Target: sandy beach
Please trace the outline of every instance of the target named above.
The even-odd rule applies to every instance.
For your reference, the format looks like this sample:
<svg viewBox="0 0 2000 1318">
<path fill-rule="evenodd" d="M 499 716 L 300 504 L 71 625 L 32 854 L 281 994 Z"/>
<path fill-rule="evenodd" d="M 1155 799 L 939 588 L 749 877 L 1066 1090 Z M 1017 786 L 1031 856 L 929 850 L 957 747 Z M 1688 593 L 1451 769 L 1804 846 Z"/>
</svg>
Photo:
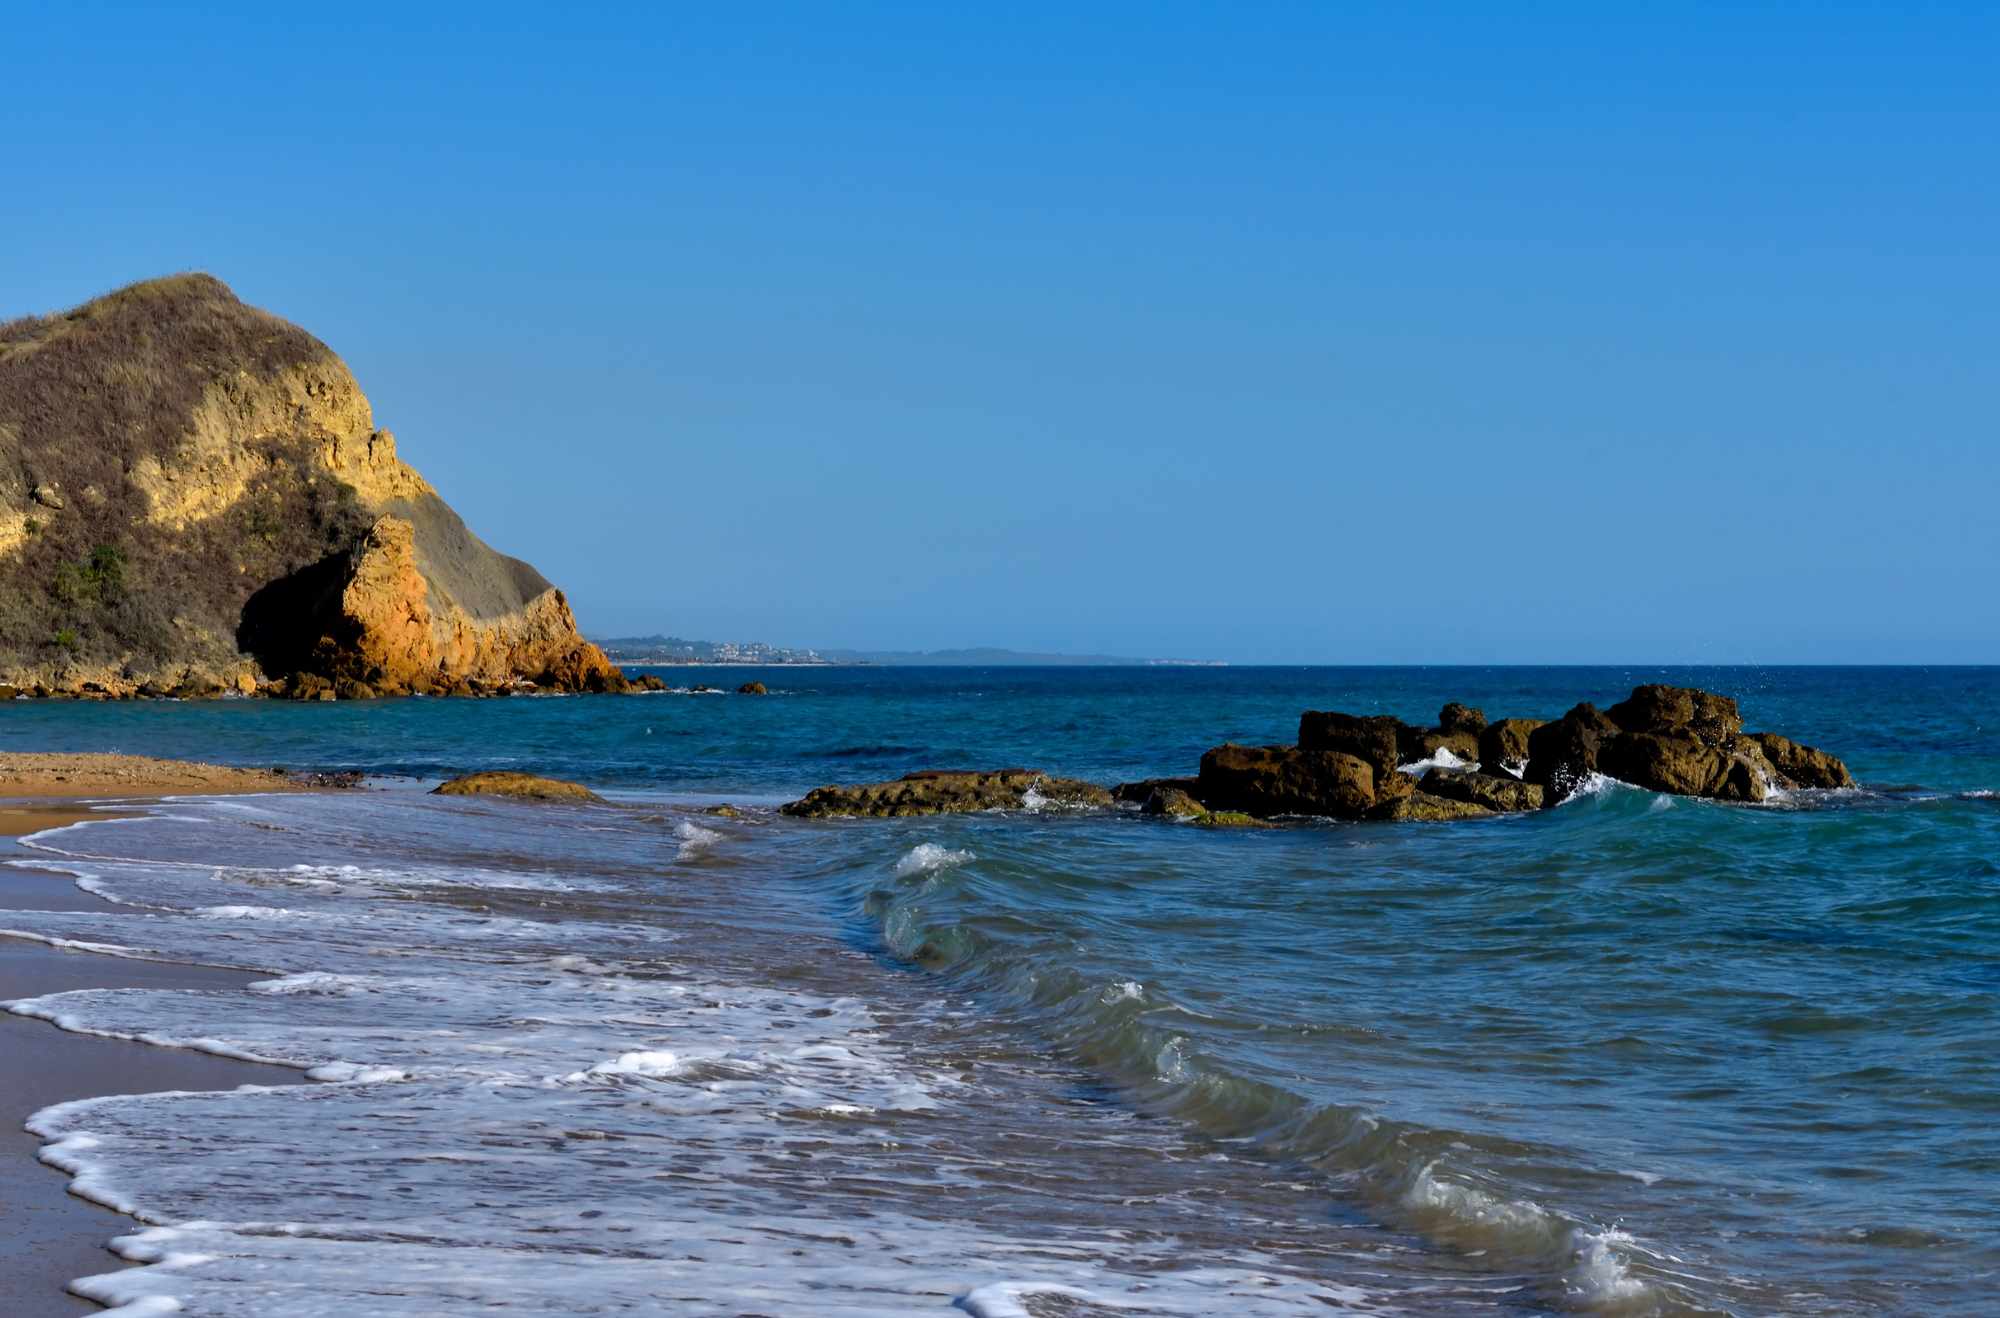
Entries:
<svg viewBox="0 0 2000 1318">
<path fill-rule="evenodd" d="M 0 1164 L 0 1310 L 15 1318 L 99 1312 L 99 1306 L 64 1291 L 69 1280 L 125 1266 L 105 1245 L 131 1227 L 128 1219 L 67 1193 L 64 1174 L 38 1161 L 39 1140 L 22 1128 L 30 1114 L 51 1104 L 96 1095 L 221 1088 L 299 1081 L 297 1072 L 191 1052 L 67 1033 L 41 1021 L 0 1013 Z M 81 801 L 128 797 L 136 805 L 165 794 L 291 790 L 294 786 L 276 773 L 126 756 L 0 753 L 0 799 L 0 826 L 0 861 L 32 857 L 15 839 L 99 814 Z M 93 955 L 0 936 L 0 1001 L 86 988 L 212 989 L 239 986 L 257 978 L 250 973 Z M 0 870 L 0 910 L 88 910 L 103 904 L 58 873 L 11 867 Z"/>
<path fill-rule="evenodd" d="M 281 769 L 255 769 L 113 753 L 0 752 L 0 802 L 83 800 L 154 797 L 177 794 L 209 794 L 309 790 L 311 786 Z M 35 830 L 9 827 L 9 837 Z"/>
</svg>

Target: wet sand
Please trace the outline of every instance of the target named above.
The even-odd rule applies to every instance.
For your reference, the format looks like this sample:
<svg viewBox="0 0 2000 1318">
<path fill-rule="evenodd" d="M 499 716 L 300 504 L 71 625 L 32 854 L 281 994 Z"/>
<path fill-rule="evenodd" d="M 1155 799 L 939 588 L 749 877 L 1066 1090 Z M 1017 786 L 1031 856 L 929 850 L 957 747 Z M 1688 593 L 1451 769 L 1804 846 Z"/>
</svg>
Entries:
<svg viewBox="0 0 2000 1318">
<path fill-rule="evenodd" d="M 173 794 L 205 794 L 308 790 L 310 785 L 280 769 L 253 769 L 112 753 L 0 752 L 0 799 L 150 797 Z"/>
<path fill-rule="evenodd" d="M 89 1096 L 303 1082 L 299 1072 L 192 1052 L 66 1033 L 43 1021 L 0 1013 L 0 1313 L 16 1318 L 95 1313 L 100 1307 L 64 1292 L 69 1280 L 127 1266 L 105 1248 L 110 1239 L 131 1229 L 130 1219 L 68 1194 L 64 1174 L 38 1161 L 40 1141 L 22 1128 L 31 1113 L 51 1104 Z M 57 949 L 29 941 L 0 937 L 0 1001 L 84 988 L 219 989 L 238 987 L 259 977 L 245 972 L 141 961 Z M 77 888 L 67 876 L 12 866 L 0 869 L 0 925 L 7 909 L 100 909 L 105 902 Z M 12 838 L 103 813 L 47 800 L 26 806 L 0 804 L 0 861 L 31 858 Z"/>
</svg>

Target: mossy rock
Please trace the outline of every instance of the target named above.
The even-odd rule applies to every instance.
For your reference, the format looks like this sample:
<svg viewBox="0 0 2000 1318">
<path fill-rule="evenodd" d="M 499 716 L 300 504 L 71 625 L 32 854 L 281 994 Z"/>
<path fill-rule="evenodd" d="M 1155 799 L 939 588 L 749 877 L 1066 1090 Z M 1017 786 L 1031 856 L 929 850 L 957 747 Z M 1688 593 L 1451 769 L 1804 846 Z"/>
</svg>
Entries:
<svg viewBox="0 0 2000 1318">
<path fill-rule="evenodd" d="M 1854 786 L 1854 780 L 1846 765 L 1834 755 L 1772 733 L 1752 733 L 1749 738 L 1760 745 L 1770 765 L 1788 780 L 1800 786 L 1811 788 L 1842 788 Z"/>
<path fill-rule="evenodd" d="M 1490 773 L 1434 768 L 1425 774 L 1420 784 L 1421 791 L 1432 796 L 1467 802 L 1498 812 L 1538 811 L 1544 805 L 1545 793 L 1540 785 L 1523 781 L 1504 772 Z"/>
<path fill-rule="evenodd" d="M 492 796 L 549 802 L 583 802 L 604 804 L 603 798 L 579 784 L 530 774 L 502 771 L 483 771 L 456 777 L 433 789 L 433 794 L 453 796 Z"/>
<path fill-rule="evenodd" d="M 986 771 L 932 770 L 914 772 L 891 782 L 858 785 L 822 787 L 780 809 L 784 815 L 809 818 L 856 817 L 904 817 L 1043 807 L 1078 808 L 1107 808 L 1113 803 L 1109 791 L 1092 783 L 1050 775 L 1037 770 L 1012 768 Z"/>
<path fill-rule="evenodd" d="M 1188 818 L 1188 822 L 1204 828 L 1234 828 L 1271 829 L 1280 826 L 1239 811 L 1205 811 L 1200 814 Z"/>
<path fill-rule="evenodd" d="M 1369 819 L 1396 822 L 1439 822 L 1493 817 L 1494 812 L 1477 804 L 1435 796 L 1422 790 L 1383 803 L 1366 813 Z"/>
</svg>

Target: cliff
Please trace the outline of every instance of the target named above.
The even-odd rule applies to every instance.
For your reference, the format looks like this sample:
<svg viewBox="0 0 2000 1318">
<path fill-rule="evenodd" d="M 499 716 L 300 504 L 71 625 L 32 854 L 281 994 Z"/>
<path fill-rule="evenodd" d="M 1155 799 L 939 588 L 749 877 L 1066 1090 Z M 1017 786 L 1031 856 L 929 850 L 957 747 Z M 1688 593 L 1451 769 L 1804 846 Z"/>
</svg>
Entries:
<svg viewBox="0 0 2000 1318">
<path fill-rule="evenodd" d="M 223 686 L 293 695 L 495 691 L 526 681 L 565 690 L 623 690 L 624 676 L 578 634 L 566 597 L 528 564 L 490 549 L 398 453 L 344 362 L 305 330 L 241 302 L 220 280 L 196 273 L 136 284 L 60 314 L 0 323 L 0 684 L 54 690 L 211 692 Z"/>
</svg>

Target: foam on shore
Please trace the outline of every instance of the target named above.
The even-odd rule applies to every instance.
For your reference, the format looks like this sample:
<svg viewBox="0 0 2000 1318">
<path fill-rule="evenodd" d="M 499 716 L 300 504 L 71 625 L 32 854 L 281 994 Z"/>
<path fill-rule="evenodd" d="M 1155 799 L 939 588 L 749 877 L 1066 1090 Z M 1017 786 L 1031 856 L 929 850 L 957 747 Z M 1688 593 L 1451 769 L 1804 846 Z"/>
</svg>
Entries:
<svg viewBox="0 0 2000 1318">
<path fill-rule="evenodd" d="M 559 875 L 523 854 L 511 863 L 384 863 L 383 854 L 429 827 L 421 805 L 305 802 L 256 812 L 265 829 L 216 827 L 242 813 L 120 831 L 130 859 L 79 859 L 89 833 L 41 842 L 127 908 L 0 914 L 24 936 L 158 957 L 255 966 L 268 974 L 244 991 L 83 990 L 10 1004 L 65 1029 L 288 1065 L 326 1083 L 87 1100 L 44 1109 L 32 1125 L 77 1192 L 144 1223 L 115 1247 L 139 1267 L 78 1281 L 76 1292 L 128 1312 L 424 1314 L 487 1307 L 560 1315 L 580 1308 L 857 1315 L 916 1308 L 1033 1313 L 1038 1297 L 1066 1297 L 1080 1312 L 1304 1314 L 1368 1305 L 1366 1295 L 1254 1251 L 1191 1252 L 1168 1231 L 1094 1212 L 1066 1222 L 1073 1179 L 1054 1162 L 1041 1189 L 1019 1142 L 976 1150 L 1032 1110 L 986 1093 L 994 1082 L 922 1054 L 863 1001 L 805 986 L 751 983 L 694 956 L 683 929 L 639 917 L 659 895 L 642 868 L 629 881 L 571 864 Z M 927 875 L 970 859 L 966 852 L 916 847 L 912 872 Z M 525 823 L 492 853 L 540 842 Z M 989 1175 L 1012 1158 L 1006 1187 Z"/>
</svg>

